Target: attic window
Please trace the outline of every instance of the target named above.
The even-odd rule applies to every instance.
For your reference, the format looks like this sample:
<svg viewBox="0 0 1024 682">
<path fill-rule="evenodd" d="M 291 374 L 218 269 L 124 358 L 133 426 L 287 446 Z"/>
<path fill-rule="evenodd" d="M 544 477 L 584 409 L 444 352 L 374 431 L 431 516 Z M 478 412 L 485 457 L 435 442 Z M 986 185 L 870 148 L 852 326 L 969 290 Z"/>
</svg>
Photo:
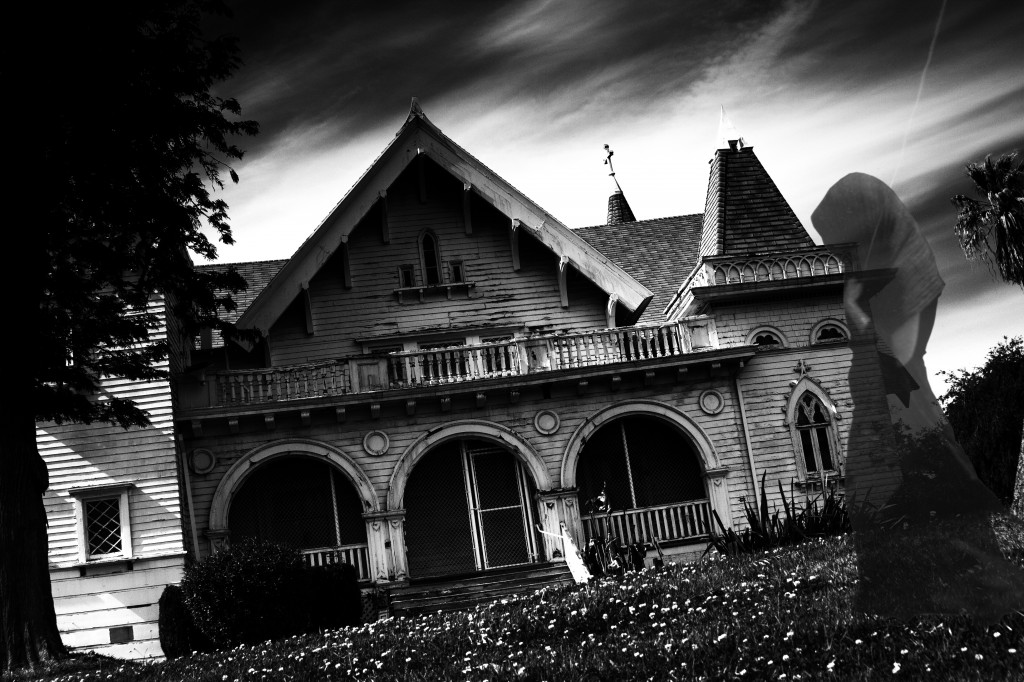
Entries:
<svg viewBox="0 0 1024 682">
<path fill-rule="evenodd" d="M 768 350 L 781 347 L 781 341 L 777 336 L 769 332 L 762 332 L 755 337 L 754 341 L 754 345 L 758 346 L 758 350 Z"/>
<path fill-rule="evenodd" d="M 410 288 L 415 286 L 415 277 L 414 266 L 410 265 L 401 265 L 399 268 L 399 275 L 400 287 L 405 288 Z"/>
<path fill-rule="evenodd" d="M 421 255 L 423 266 L 425 285 L 429 286 L 433 285 L 437 285 L 441 283 L 441 272 L 438 243 L 436 237 L 430 232 L 425 232 L 420 239 Z"/>
<path fill-rule="evenodd" d="M 450 263 L 451 283 L 461 283 L 465 281 L 465 273 L 463 263 L 462 261 L 453 261 Z"/>
<path fill-rule="evenodd" d="M 816 334 L 814 340 L 815 344 L 847 341 L 847 334 L 837 325 L 831 324 L 826 324 L 819 329 Z"/>
</svg>

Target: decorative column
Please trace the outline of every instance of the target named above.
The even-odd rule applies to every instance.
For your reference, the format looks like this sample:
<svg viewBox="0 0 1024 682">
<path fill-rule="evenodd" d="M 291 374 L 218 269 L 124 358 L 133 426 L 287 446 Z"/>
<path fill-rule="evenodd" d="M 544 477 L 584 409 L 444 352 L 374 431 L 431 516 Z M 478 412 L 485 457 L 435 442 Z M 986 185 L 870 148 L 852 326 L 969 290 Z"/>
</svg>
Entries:
<svg viewBox="0 0 1024 682">
<path fill-rule="evenodd" d="M 393 580 L 398 581 L 407 581 L 409 576 L 406 550 L 404 526 L 406 509 L 397 509 L 386 512 L 388 540 L 390 544 L 390 552 Z"/>
<path fill-rule="evenodd" d="M 733 523 L 730 500 L 728 491 L 727 476 L 729 471 L 727 467 L 717 467 L 719 468 L 708 469 L 704 472 L 703 476 L 711 510 L 716 511 L 726 529 L 732 527 Z M 713 517 L 709 520 L 713 525 L 712 530 L 718 530 Z"/>
<path fill-rule="evenodd" d="M 368 561 L 371 580 L 378 584 L 388 582 L 395 579 L 394 563 L 391 559 L 392 553 L 392 543 L 389 528 L 391 518 L 397 516 L 404 518 L 404 509 L 397 512 L 377 511 L 364 513 L 363 517 L 366 523 L 367 549 Z"/>
<path fill-rule="evenodd" d="M 205 532 L 210 548 L 210 555 L 220 552 L 228 550 L 230 546 L 230 531 L 227 529 L 210 529 Z"/>
<path fill-rule="evenodd" d="M 543 530 L 556 536 L 561 535 L 563 524 L 570 535 L 576 542 L 578 547 L 581 540 L 579 515 L 576 501 L 577 493 L 576 489 L 559 489 L 537 492 L 538 506 L 538 516 L 542 521 Z M 544 534 L 543 538 L 545 550 L 545 557 L 552 561 L 565 562 L 563 544 L 558 538 Z"/>
</svg>

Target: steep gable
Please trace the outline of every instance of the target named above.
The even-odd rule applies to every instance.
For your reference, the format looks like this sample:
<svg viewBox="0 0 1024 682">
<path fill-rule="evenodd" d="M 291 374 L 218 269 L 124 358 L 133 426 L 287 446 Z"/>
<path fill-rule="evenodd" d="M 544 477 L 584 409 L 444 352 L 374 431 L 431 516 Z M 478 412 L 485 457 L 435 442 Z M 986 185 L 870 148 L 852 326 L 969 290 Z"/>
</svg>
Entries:
<svg viewBox="0 0 1024 682">
<path fill-rule="evenodd" d="M 730 140 L 728 148 L 717 150 L 711 166 L 700 247 L 700 256 L 764 253 L 813 247 L 814 243 L 777 187 L 754 153 L 752 147 L 744 146 L 740 140 Z"/>
<path fill-rule="evenodd" d="M 463 185 L 465 192 L 481 199 L 505 216 L 513 244 L 518 240 L 517 230 L 535 240 L 562 262 L 578 272 L 607 294 L 616 294 L 620 306 L 634 318 L 640 316 L 650 300 L 651 292 L 611 261 L 440 132 L 426 117 L 415 102 L 410 115 L 394 139 L 374 163 L 238 319 L 238 326 L 268 331 L 293 303 L 322 267 L 338 252 L 344 257 L 350 235 L 359 223 L 383 202 L 386 210 L 387 191 L 403 172 L 420 157 L 429 159 Z M 382 241 L 388 242 L 386 231 Z"/>
</svg>

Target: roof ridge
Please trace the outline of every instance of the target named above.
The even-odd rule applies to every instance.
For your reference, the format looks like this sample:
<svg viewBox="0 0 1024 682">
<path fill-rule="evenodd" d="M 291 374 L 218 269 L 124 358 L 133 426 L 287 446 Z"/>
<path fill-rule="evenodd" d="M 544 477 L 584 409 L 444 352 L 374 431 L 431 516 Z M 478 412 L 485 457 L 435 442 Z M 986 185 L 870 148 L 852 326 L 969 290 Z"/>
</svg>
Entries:
<svg viewBox="0 0 1024 682">
<path fill-rule="evenodd" d="M 703 217 L 704 213 L 689 213 L 632 221 L 627 223 L 611 224 L 598 224 L 569 228 L 575 231 L 590 229 L 614 227 L 627 226 L 634 226 L 661 221 L 685 218 Z"/>
</svg>

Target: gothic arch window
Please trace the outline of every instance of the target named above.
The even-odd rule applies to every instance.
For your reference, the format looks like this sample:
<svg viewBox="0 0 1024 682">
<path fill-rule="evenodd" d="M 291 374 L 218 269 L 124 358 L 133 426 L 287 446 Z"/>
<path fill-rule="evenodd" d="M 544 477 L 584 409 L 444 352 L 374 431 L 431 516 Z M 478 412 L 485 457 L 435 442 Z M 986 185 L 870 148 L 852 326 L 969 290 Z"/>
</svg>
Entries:
<svg viewBox="0 0 1024 682">
<path fill-rule="evenodd" d="M 436 236 L 431 231 L 426 231 L 420 237 L 419 241 L 421 260 L 424 276 L 424 285 L 428 286 L 441 284 L 441 263 L 439 243 Z"/>
<path fill-rule="evenodd" d="M 786 339 L 782 332 L 775 328 L 770 326 L 760 326 L 752 331 L 747 335 L 746 342 L 747 345 L 755 345 L 759 351 L 766 350 L 773 350 L 787 347 Z"/>
<path fill-rule="evenodd" d="M 849 333 L 846 327 L 842 323 L 837 320 L 823 320 L 814 326 L 811 332 L 810 340 L 812 345 L 816 345 L 834 343 L 841 343 L 849 340 Z"/>
<path fill-rule="evenodd" d="M 836 415 L 823 391 L 809 388 L 802 390 L 803 386 L 798 385 L 788 411 L 789 423 L 796 453 L 797 464 L 804 480 L 811 480 L 838 475 L 840 471 L 840 457 L 835 419 Z"/>
</svg>

